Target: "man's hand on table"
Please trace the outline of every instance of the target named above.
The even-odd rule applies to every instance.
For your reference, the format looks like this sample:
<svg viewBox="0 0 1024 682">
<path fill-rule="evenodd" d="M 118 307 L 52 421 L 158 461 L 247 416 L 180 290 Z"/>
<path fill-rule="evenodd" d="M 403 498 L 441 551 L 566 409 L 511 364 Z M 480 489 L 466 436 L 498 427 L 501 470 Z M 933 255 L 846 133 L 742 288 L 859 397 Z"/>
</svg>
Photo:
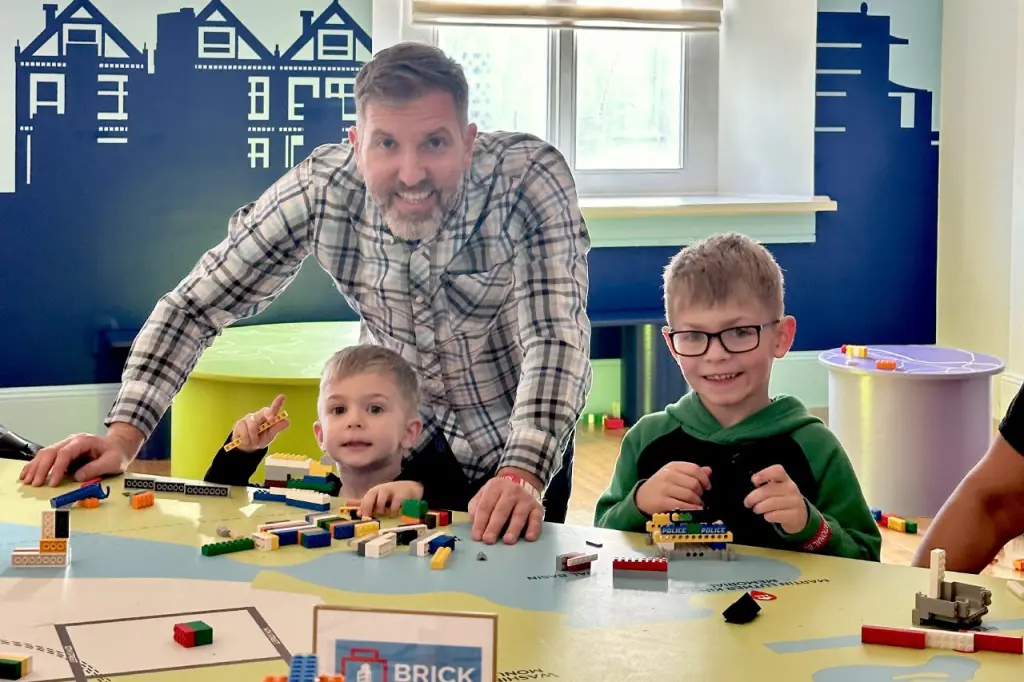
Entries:
<svg viewBox="0 0 1024 682">
<path fill-rule="evenodd" d="M 46 484 L 50 486 L 60 485 L 73 462 L 81 457 L 89 460 L 74 473 L 75 480 L 83 481 L 105 475 L 115 475 L 123 473 L 134 458 L 144 441 L 143 434 L 135 427 L 122 423 L 113 423 L 105 436 L 82 433 L 72 435 L 57 443 L 42 448 L 22 470 L 20 478 L 26 485 L 39 486 Z"/>
<path fill-rule="evenodd" d="M 472 539 L 490 544 L 496 543 L 504 528 L 504 540 L 506 544 L 515 544 L 525 531 L 527 541 L 535 541 L 540 535 L 544 511 L 541 494 L 542 484 L 536 476 L 524 470 L 512 467 L 500 468 L 494 477 L 485 484 L 469 503 L 468 511 L 472 521 Z M 532 487 L 533 494 L 520 481 Z"/>
</svg>

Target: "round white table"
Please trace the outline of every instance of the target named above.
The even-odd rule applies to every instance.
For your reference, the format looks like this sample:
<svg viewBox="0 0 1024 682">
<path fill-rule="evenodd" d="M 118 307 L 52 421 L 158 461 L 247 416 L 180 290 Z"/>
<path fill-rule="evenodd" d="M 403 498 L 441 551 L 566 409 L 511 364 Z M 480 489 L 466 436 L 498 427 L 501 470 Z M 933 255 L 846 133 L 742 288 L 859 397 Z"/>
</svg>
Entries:
<svg viewBox="0 0 1024 682">
<path fill-rule="evenodd" d="M 829 368 L 829 425 L 849 455 L 869 505 L 900 516 L 934 516 L 958 484 L 987 451 L 993 436 L 991 377 L 1004 370 L 1004 363 L 994 356 L 962 350 L 931 346 L 868 345 L 868 358 L 849 357 L 839 348 L 821 352 L 818 360 Z M 896 369 L 880 369 L 875 365 L 879 359 L 896 361 Z"/>
</svg>

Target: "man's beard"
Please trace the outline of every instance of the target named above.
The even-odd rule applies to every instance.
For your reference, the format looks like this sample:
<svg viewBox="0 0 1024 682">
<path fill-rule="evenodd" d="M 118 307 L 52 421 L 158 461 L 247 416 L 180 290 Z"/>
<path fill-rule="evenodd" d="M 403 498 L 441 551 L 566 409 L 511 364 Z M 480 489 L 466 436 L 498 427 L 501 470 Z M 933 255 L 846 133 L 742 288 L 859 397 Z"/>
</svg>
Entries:
<svg viewBox="0 0 1024 682">
<path fill-rule="evenodd" d="M 436 235 L 449 213 L 457 203 L 461 194 L 461 183 L 458 188 L 444 191 L 432 186 L 421 190 L 389 190 L 384 198 L 371 192 L 371 197 L 381 214 L 388 228 L 396 237 L 408 241 L 425 241 Z M 430 207 L 426 212 L 404 213 L 394 206 L 396 195 L 400 191 L 414 194 L 418 192 L 426 191 L 433 192 L 426 201 Z"/>
</svg>

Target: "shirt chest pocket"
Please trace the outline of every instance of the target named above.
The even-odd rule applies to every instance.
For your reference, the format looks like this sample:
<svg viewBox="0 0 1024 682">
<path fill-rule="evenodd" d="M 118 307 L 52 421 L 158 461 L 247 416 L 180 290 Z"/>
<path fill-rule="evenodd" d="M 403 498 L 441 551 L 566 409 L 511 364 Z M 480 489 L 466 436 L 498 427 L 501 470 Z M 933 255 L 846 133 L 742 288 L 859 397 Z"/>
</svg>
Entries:
<svg viewBox="0 0 1024 682">
<path fill-rule="evenodd" d="M 512 263 L 506 262 L 481 272 L 444 273 L 441 278 L 441 293 L 447 309 L 447 316 L 453 335 L 472 337 L 482 335 L 489 331 L 500 314 L 509 302 L 514 288 L 514 273 Z"/>
</svg>

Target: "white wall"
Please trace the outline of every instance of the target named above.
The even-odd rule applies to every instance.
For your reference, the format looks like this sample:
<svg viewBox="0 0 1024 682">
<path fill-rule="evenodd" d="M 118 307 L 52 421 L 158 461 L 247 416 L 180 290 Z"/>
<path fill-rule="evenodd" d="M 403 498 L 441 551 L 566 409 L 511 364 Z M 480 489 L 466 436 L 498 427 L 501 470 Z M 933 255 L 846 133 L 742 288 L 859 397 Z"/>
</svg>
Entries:
<svg viewBox="0 0 1024 682">
<path fill-rule="evenodd" d="M 995 412 L 1001 415 L 1024 375 L 1024 186 L 1024 59 L 1024 10 L 1018 0 L 944 0 L 943 17 L 940 112 L 941 120 L 937 343 L 995 354 L 1007 362 L 1007 372 L 996 384 Z"/>
</svg>

